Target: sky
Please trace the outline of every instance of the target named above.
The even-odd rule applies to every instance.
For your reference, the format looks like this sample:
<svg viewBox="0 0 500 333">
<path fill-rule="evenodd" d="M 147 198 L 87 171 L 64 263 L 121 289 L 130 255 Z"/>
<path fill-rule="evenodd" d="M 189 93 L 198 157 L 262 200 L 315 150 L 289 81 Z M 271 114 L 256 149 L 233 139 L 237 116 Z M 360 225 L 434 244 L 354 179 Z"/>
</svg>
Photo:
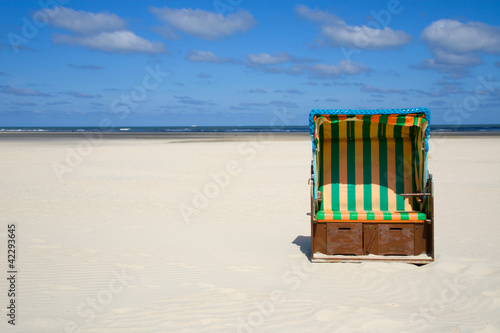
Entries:
<svg viewBox="0 0 500 333">
<path fill-rule="evenodd" d="M 417 0 L 347 1 L 211 0 L 207 1 L 169 0 L 134 1 L 130 0 L 1 0 L 0 5 L 0 126 L 226 126 L 307 125 L 309 110 L 314 109 L 374 109 L 426 107 L 431 111 L 433 124 L 455 125 L 500 123 L 500 1 Z"/>
</svg>

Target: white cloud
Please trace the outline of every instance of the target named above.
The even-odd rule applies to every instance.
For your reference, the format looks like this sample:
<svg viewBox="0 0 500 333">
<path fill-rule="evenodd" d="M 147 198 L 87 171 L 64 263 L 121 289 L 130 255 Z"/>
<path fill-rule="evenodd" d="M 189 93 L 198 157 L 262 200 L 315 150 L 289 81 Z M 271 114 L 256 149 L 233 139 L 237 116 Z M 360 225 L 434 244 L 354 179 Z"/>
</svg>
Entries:
<svg viewBox="0 0 500 333">
<path fill-rule="evenodd" d="M 260 88 L 254 88 L 256 89 L 251 89 L 247 92 L 252 93 L 267 93 L 267 90 Z"/>
<path fill-rule="evenodd" d="M 64 7 L 55 7 L 52 9 L 45 9 L 49 17 L 49 24 L 61 28 L 80 34 L 91 34 L 99 32 L 122 30 L 126 27 L 126 22 L 115 14 L 105 13 L 94 13 L 82 11 L 77 11 L 73 9 Z"/>
<path fill-rule="evenodd" d="M 268 73 L 284 73 L 292 75 L 300 74 L 307 70 L 310 66 L 306 64 L 317 61 L 309 58 L 296 58 L 289 54 L 284 52 L 279 52 L 272 54 L 267 53 L 251 54 L 247 54 L 245 64 L 249 68 Z M 291 63 L 293 64 L 286 64 Z"/>
<path fill-rule="evenodd" d="M 413 89 L 411 91 L 424 95 L 432 97 L 436 97 L 449 96 L 453 94 L 463 94 L 467 92 L 461 87 L 462 83 L 458 81 L 445 80 L 441 80 L 434 83 L 439 87 L 438 91 L 431 87 L 431 90 L 427 90 Z"/>
<path fill-rule="evenodd" d="M 68 64 L 68 66 L 75 69 L 84 70 L 102 70 L 103 68 L 102 66 L 94 65 L 84 65 Z"/>
<path fill-rule="evenodd" d="M 429 59 L 425 59 L 421 61 L 418 65 L 411 65 L 408 67 L 421 70 L 435 70 L 441 73 L 449 74 L 449 77 L 454 79 L 461 78 L 465 76 L 469 75 L 469 71 L 463 66 L 452 65 L 441 63 L 436 62 L 436 59 L 433 58 Z"/>
<path fill-rule="evenodd" d="M 54 34 L 52 38 L 54 43 L 59 44 L 64 44 L 77 45 L 107 52 L 130 53 L 162 53 L 166 52 L 163 44 L 159 42 L 151 42 L 136 35 L 130 31 L 115 31 L 111 32 L 102 32 L 96 35 L 84 36 Z"/>
<path fill-rule="evenodd" d="M 452 72 L 459 69 L 464 66 L 473 66 L 482 63 L 481 59 L 477 53 L 493 53 L 500 54 L 500 28 L 488 25 L 481 22 L 472 22 L 464 23 L 454 20 L 446 19 L 442 19 L 432 23 L 424 29 L 421 34 L 421 38 L 427 45 L 434 58 L 425 60 L 421 62 L 420 67 L 430 69 L 436 69 L 442 72 Z"/>
<path fill-rule="evenodd" d="M 443 19 L 434 22 L 425 28 L 421 35 L 422 39 L 433 49 L 437 49 L 456 54 L 462 54 L 472 52 L 478 52 L 495 53 L 500 54 L 500 28 L 488 25 L 481 22 L 473 22 L 463 23 L 455 20 Z"/>
<path fill-rule="evenodd" d="M 195 99 L 189 96 L 174 96 L 177 100 L 180 103 L 197 106 L 211 105 L 215 105 L 216 104 L 210 101 L 207 101 Z"/>
<path fill-rule="evenodd" d="M 22 101 L 13 101 L 11 102 L 13 105 L 22 106 L 37 106 L 37 104 L 32 102 Z"/>
<path fill-rule="evenodd" d="M 190 51 L 186 58 L 190 61 L 197 62 L 219 63 L 226 63 L 233 62 L 233 60 L 229 58 L 221 58 L 214 54 L 213 52 L 209 51 L 199 51 L 193 50 L 191 51 Z"/>
<path fill-rule="evenodd" d="M 364 85 L 361 89 L 361 91 L 366 92 L 372 93 L 387 94 L 406 94 L 407 92 L 403 90 L 392 88 L 394 89 L 389 89 L 381 87 L 375 87 L 368 85 Z"/>
<path fill-rule="evenodd" d="M 249 31 L 256 23 L 254 17 L 247 11 L 239 11 L 226 16 L 213 12 L 196 9 L 194 10 L 189 8 L 175 9 L 166 7 L 162 8 L 157 8 L 153 7 L 149 10 L 159 19 L 172 27 L 187 34 L 207 40 L 214 40 L 230 36 L 234 34 Z"/>
<path fill-rule="evenodd" d="M 258 54 L 249 54 L 247 55 L 247 59 L 250 64 L 257 65 L 275 65 L 284 63 L 289 61 L 292 60 L 292 57 L 286 53 L 276 53 L 272 55 L 267 53 L 260 53 Z"/>
<path fill-rule="evenodd" d="M 265 106 L 269 105 L 267 103 L 257 102 L 240 102 L 238 105 L 238 106 L 243 107 L 256 107 Z"/>
<path fill-rule="evenodd" d="M 303 63 L 303 60 L 298 60 L 292 56 L 285 53 L 277 53 L 273 55 L 265 53 L 259 54 L 248 54 L 245 65 L 249 68 L 267 73 L 280 74 L 298 75 L 306 73 L 315 78 L 332 78 L 344 75 L 353 75 L 370 71 L 368 67 L 361 63 L 347 60 L 343 60 L 336 64 L 322 64 L 308 65 Z M 288 62 L 293 63 L 292 65 L 286 63 Z"/>
<path fill-rule="evenodd" d="M 103 97 L 99 94 L 92 95 L 94 94 L 92 94 L 82 93 L 74 91 L 66 91 L 64 92 L 59 92 L 62 94 L 70 96 L 77 98 L 87 99 L 92 98 L 98 98 Z"/>
<path fill-rule="evenodd" d="M 298 95 L 303 93 L 299 90 L 295 88 L 289 88 L 291 89 L 284 90 L 278 89 L 280 90 L 274 90 L 274 93 L 283 93 L 294 94 Z"/>
<path fill-rule="evenodd" d="M 297 107 L 297 103 L 288 101 L 284 101 L 276 100 L 274 101 L 270 101 L 269 104 L 273 106 L 282 107 L 288 107 L 293 108 Z"/>
<path fill-rule="evenodd" d="M 353 26 L 349 25 L 335 14 L 317 9 L 312 9 L 304 5 L 300 5 L 296 7 L 296 13 L 300 16 L 317 23 L 320 24 L 322 35 L 329 41 L 332 46 L 343 46 L 361 49 L 384 49 L 398 47 L 411 41 L 411 37 L 403 31 L 395 31 L 386 26 L 381 29 L 371 27 L 366 25 L 358 26 Z"/>
<path fill-rule="evenodd" d="M 317 77 L 324 78 L 337 77 L 343 75 L 353 75 L 361 73 L 370 71 L 370 69 L 366 66 L 364 64 L 346 60 L 341 60 L 337 65 L 333 64 L 329 65 L 325 64 L 320 64 L 309 66 L 307 68 L 310 73 Z"/>
<path fill-rule="evenodd" d="M 384 29 L 376 29 L 365 26 L 350 26 L 343 24 L 338 26 L 323 26 L 322 29 L 323 34 L 325 35 L 334 46 L 344 45 L 361 49 L 383 49 L 396 47 L 408 43 L 412 38 L 403 31 L 394 31 L 386 26 Z"/>
<path fill-rule="evenodd" d="M 296 8 L 296 13 L 305 18 L 312 21 L 325 23 L 332 22 L 337 22 L 342 21 L 338 16 L 332 13 L 330 13 L 326 11 L 321 11 L 318 9 L 312 9 L 304 5 L 298 5 Z"/>
<path fill-rule="evenodd" d="M 83 11 L 79 11 L 61 6 L 50 9 L 45 9 L 49 17 L 49 24 L 76 33 L 75 35 L 55 34 L 52 37 L 52 41 L 57 44 L 62 44 L 77 45 L 93 49 L 107 52 L 130 53 L 163 53 L 167 52 L 163 44 L 159 42 L 152 42 L 145 39 L 126 29 L 126 21 L 114 14 L 108 13 L 94 13 Z"/>
<path fill-rule="evenodd" d="M 50 96 L 49 94 L 45 93 L 43 93 L 29 89 L 25 89 L 8 85 L 0 85 L 0 92 L 11 95 L 22 96 L 41 96 L 46 97 Z"/>
<path fill-rule="evenodd" d="M 214 77 L 210 74 L 202 72 L 198 73 L 197 77 L 200 78 L 210 78 Z"/>
</svg>

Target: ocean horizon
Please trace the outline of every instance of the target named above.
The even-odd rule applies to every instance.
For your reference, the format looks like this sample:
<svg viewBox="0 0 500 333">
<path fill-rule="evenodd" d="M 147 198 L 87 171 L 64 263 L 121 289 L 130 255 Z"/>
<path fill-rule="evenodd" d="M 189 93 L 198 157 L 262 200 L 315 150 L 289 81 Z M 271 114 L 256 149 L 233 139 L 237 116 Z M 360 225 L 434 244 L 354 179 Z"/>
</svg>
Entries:
<svg viewBox="0 0 500 333">
<path fill-rule="evenodd" d="M 42 132 L 57 133 L 80 132 L 119 132 L 124 133 L 128 132 L 137 133 L 159 133 L 163 132 L 168 133 L 211 133 L 226 133 L 230 132 L 237 133 L 281 132 L 286 133 L 292 133 L 309 132 L 309 126 L 281 126 L 277 127 L 269 126 L 199 126 L 191 125 L 189 126 L 119 126 L 103 129 L 97 126 L 54 126 L 22 127 L 0 127 L 0 132 Z M 443 132 L 500 132 L 500 124 L 468 124 L 466 125 L 431 125 L 431 131 L 436 133 Z"/>
</svg>

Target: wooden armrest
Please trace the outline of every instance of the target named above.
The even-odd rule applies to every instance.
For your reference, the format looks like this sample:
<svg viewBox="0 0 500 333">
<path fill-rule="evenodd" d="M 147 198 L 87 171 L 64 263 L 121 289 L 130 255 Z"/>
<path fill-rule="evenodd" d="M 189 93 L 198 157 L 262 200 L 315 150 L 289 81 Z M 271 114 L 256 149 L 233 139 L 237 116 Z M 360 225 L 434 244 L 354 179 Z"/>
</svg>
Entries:
<svg viewBox="0 0 500 333">
<path fill-rule="evenodd" d="M 409 197 L 416 197 L 417 202 L 420 203 L 422 202 L 422 198 L 420 197 L 427 196 L 433 195 L 430 193 L 404 193 L 399 195 Z"/>
<path fill-rule="evenodd" d="M 404 193 L 399 195 L 403 196 L 428 196 L 432 194 L 430 193 Z"/>
</svg>

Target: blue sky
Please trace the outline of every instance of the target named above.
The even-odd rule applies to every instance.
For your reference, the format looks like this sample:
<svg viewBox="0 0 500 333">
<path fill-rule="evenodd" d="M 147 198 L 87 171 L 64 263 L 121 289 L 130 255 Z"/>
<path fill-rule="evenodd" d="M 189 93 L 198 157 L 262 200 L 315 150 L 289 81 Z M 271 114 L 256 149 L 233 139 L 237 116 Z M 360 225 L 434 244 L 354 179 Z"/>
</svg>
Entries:
<svg viewBox="0 0 500 333">
<path fill-rule="evenodd" d="M 0 1 L 0 126 L 116 126 L 239 125 L 269 125 L 277 113 L 286 114 L 288 125 L 306 125 L 309 110 L 315 108 L 346 108 L 357 109 L 429 107 L 435 124 L 500 123 L 500 1 L 280 1 L 276 0 L 152 1 L 41 0 L 37 1 Z"/>
</svg>

